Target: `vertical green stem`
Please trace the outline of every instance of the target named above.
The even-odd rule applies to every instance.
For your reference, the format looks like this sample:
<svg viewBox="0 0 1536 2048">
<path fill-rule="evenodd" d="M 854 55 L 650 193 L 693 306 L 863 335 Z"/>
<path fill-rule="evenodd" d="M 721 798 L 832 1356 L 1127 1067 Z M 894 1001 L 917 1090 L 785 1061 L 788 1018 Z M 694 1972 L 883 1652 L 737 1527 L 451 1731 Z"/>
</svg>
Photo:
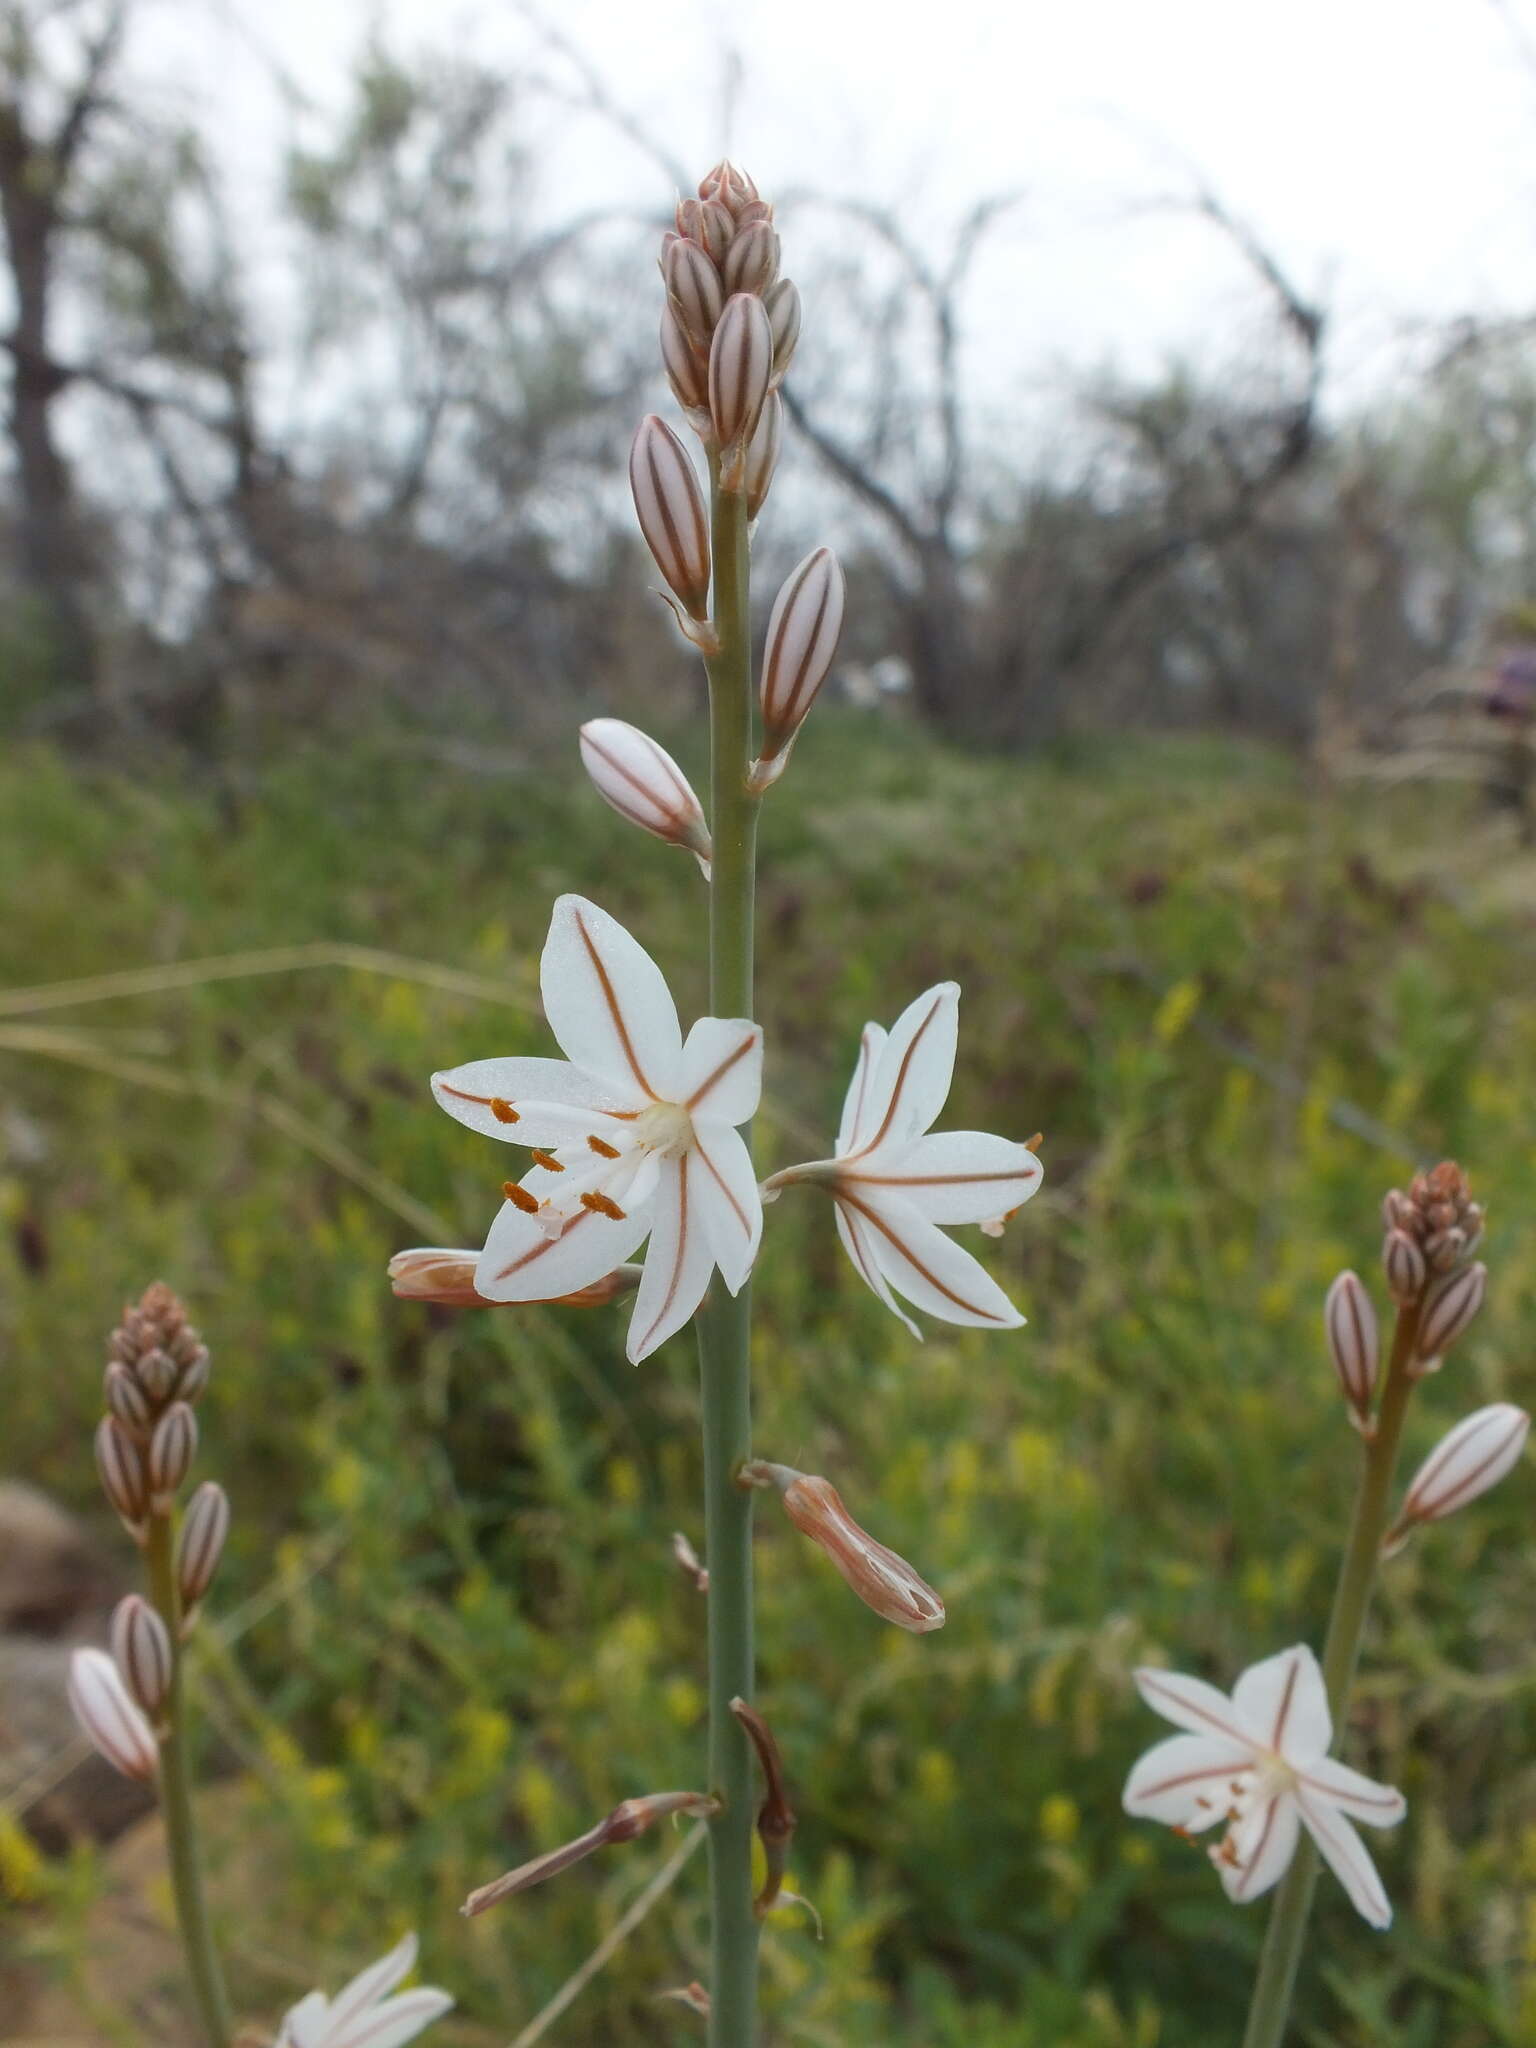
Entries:
<svg viewBox="0 0 1536 2048">
<path fill-rule="evenodd" d="M 1407 1406 L 1416 1382 L 1411 1371 L 1422 1307 L 1415 1303 L 1400 1309 L 1374 1436 L 1364 1447 L 1363 1465 L 1321 1663 L 1337 1740 L 1342 1734 L 1390 1510 L 1390 1496 Z M 1281 2048 L 1288 2022 L 1318 1870 L 1317 1850 L 1306 1835 L 1275 1895 L 1243 2039 L 1243 2048 Z"/>
<path fill-rule="evenodd" d="M 206 1907 L 201 1858 L 192 1801 L 183 1651 L 179 1638 L 180 1606 L 174 1563 L 172 1518 L 157 1514 L 150 1519 L 147 1552 L 151 1599 L 170 1634 L 173 1646 L 173 1674 L 166 1716 L 170 1731 L 160 1744 L 160 1793 L 178 1921 L 194 1995 L 208 2048 L 229 2048 L 234 2028 Z"/>
<path fill-rule="evenodd" d="M 755 1793 L 750 1746 L 728 1703 L 737 1696 L 751 1700 L 754 1688 L 751 1492 L 736 1486 L 736 1473 L 750 1455 L 750 1286 L 732 1299 L 717 1279 L 698 1318 L 701 1366 L 708 1595 L 709 1787 L 723 1805 L 710 1827 L 712 1942 L 710 2048 L 751 2048 L 756 2034 L 757 1922 L 753 1912 L 752 1857 Z M 716 1016 L 753 1016 L 753 928 L 757 799 L 746 788 L 753 731 L 747 521 L 744 497 L 719 488 L 718 465 L 712 465 L 711 517 L 714 569 L 714 615 L 721 648 L 708 662 L 711 712 L 711 782 L 710 999 Z"/>
</svg>

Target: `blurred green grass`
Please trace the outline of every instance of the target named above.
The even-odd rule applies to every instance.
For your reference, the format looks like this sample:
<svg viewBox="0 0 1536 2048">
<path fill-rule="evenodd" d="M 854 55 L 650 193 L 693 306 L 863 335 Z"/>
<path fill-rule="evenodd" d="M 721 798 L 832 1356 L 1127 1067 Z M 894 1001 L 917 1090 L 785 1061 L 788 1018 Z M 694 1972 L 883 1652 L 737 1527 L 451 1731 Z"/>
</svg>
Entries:
<svg viewBox="0 0 1536 2048">
<path fill-rule="evenodd" d="M 858 1287 L 817 1198 L 788 1196 L 772 1210 L 758 1286 L 757 1431 L 761 1452 L 832 1476 L 861 1517 L 946 1592 L 948 1627 L 915 1641 L 868 1616 L 769 1508 L 760 1521 L 762 1698 L 788 1756 L 802 1822 L 792 1865 L 827 1934 L 775 1920 L 766 1941 L 771 2039 L 821 2048 L 1154 2048 L 1235 2040 L 1263 1915 L 1227 1907 L 1199 1852 L 1119 1813 L 1125 1769 L 1161 1732 L 1126 1675 L 1149 1656 L 1216 1678 L 1322 1628 L 1354 1465 L 1319 1339 L 1322 1290 L 1344 1263 L 1374 1278 L 1379 1193 L 1428 1159 L 1459 1156 L 1490 1205 L 1490 1305 L 1411 1423 L 1410 1456 L 1477 1402 L 1536 1394 L 1536 872 L 1449 801 L 1309 794 L 1289 761 L 1212 742 L 1131 742 L 1037 763 L 976 760 L 830 713 L 766 807 L 759 982 L 771 1064 L 758 1153 L 765 1167 L 802 1156 L 831 1130 L 861 1025 L 950 974 L 963 985 L 960 1065 L 945 1124 L 1045 1133 L 1046 1191 L 984 1255 L 1032 1318 L 1006 1340 L 935 1328 L 920 1348 Z M 169 766 L 106 772 L 35 750 L 0 764 L 0 987 L 316 942 L 378 949 L 480 979 L 480 992 L 322 964 L 94 1001 L 0 1003 L 0 1339 L 6 1366 L 4 1467 L 45 1484 L 104 1528 L 88 1455 L 105 1333 L 123 1299 L 161 1276 L 185 1293 L 216 1354 L 200 1468 L 228 1483 L 237 1523 L 216 1605 L 242 1628 L 207 1672 L 217 1721 L 262 1788 L 260 1827 L 236 1846 L 261 1907 L 230 1928 L 234 1974 L 252 2011 L 344 1974 L 405 1924 L 423 1929 L 425 1973 L 462 1999 L 444 2043 L 508 2041 L 584 1957 L 670 1849 L 650 1841 L 468 1926 L 454 1910 L 471 1884 L 583 1827 L 623 1795 L 699 1777 L 703 1656 L 698 1599 L 669 1567 L 669 1532 L 698 1529 L 695 1362 L 686 1337 L 633 1371 L 613 1311 L 450 1315 L 393 1302 L 382 1269 L 399 1244 L 482 1234 L 509 1157 L 433 1111 L 428 1071 L 496 1050 L 548 1051 L 535 974 L 551 897 L 575 887 L 625 919 L 667 968 L 685 1016 L 702 1006 L 701 897 L 691 865 L 613 819 L 564 757 L 479 775 L 367 734 L 205 789 Z M 1536 2040 L 1536 1560 L 1528 1470 L 1393 1566 L 1369 1651 L 1351 1759 L 1409 1793 L 1410 1820 L 1376 1847 L 1400 1920 L 1378 1939 L 1324 1886 L 1300 2039 L 1332 2048 L 1458 2048 Z M 667 2042 L 695 2024 L 653 1994 L 707 1971 L 698 1866 L 692 1867 L 550 2039 Z M 86 1859 L 10 1922 L 12 1941 L 72 1969 Z M 664 735 L 698 769 L 701 734 Z"/>
</svg>

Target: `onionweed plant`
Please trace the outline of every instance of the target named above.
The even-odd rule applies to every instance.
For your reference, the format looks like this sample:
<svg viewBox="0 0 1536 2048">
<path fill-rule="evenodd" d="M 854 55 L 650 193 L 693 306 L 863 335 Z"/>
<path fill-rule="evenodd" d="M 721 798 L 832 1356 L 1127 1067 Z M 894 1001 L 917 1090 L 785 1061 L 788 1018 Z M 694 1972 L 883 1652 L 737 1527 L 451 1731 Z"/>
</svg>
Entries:
<svg viewBox="0 0 1536 2048">
<path fill-rule="evenodd" d="M 711 766 L 707 807 L 659 743 L 626 722 L 600 717 L 581 728 L 580 757 L 599 795 L 648 835 L 693 857 L 678 885 L 696 893 L 711 1009 L 684 1033 L 661 967 L 595 900 L 567 894 L 555 902 L 540 966 L 544 1010 L 561 1058 L 536 1050 L 470 1060 L 432 1076 L 435 1100 L 463 1126 L 527 1153 L 481 1246 L 401 1251 L 389 1267 L 397 1296 L 475 1310 L 539 1302 L 591 1309 L 627 1304 L 627 1356 L 636 1365 L 692 1323 L 700 1357 L 705 1556 L 674 1536 L 675 1561 L 706 1597 L 709 1743 L 694 1787 L 653 1792 L 615 1786 L 616 1805 L 582 1834 L 479 1886 L 463 1909 L 477 1915 L 668 1819 L 691 1818 L 709 1831 L 710 1978 L 664 1994 L 704 2021 L 712 2048 L 753 2048 L 760 1932 L 781 1905 L 795 1820 L 782 1748 L 796 1758 L 795 1731 L 756 1689 L 752 1565 L 753 1498 L 766 1491 L 878 1616 L 917 1635 L 944 1624 L 941 1594 L 854 1519 L 831 1480 L 755 1453 L 751 1438 L 751 1277 L 763 1244 L 764 1209 L 791 1188 L 821 1189 L 854 1270 L 915 1336 L 914 1311 L 983 1331 L 1016 1330 L 1024 1319 L 950 1229 L 971 1224 L 994 1236 L 1042 1184 L 1037 1145 L 979 1132 L 936 1131 L 957 1056 L 959 988 L 947 981 L 913 996 L 891 1027 L 864 1027 L 837 1132 L 823 1155 L 760 1174 L 750 1143 L 765 1057 L 752 986 L 757 828 L 836 656 L 845 592 L 835 557 L 818 547 L 777 591 L 754 672 L 750 540 L 775 478 L 782 433 L 781 385 L 799 338 L 800 298 L 780 269 L 772 211 L 743 173 L 721 163 L 684 199 L 662 249 L 661 361 L 708 471 L 706 489 L 684 438 L 654 415 L 640 425 L 629 462 L 636 514 L 683 636 L 702 658 L 708 682 Z M 1144 1698 L 1179 1729 L 1131 1770 L 1124 1805 L 1190 1835 L 1220 1829 L 1211 1859 L 1234 1902 L 1276 1893 L 1243 2048 L 1277 2048 L 1285 2038 L 1321 1852 L 1367 1922 L 1389 1924 L 1387 1894 L 1354 1824 L 1389 1827 L 1404 1817 L 1403 1797 L 1337 1758 L 1380 1559 L 1508 1473 L 1524 1446 L 1529 1418 L 1498 1402 L 1453 1427 L 1393 1509 L 1392 1488 L 1408 1403 L 1477 1314 L 1487 1275 L 1474 1258 L 1483 1214 L 1449 1163 L 1387 1196 L 1383 1267 L 1397 1315 L 1385 1365 L 1368 1290 L 1343 1273 L 1325 1303 L 1325 1334 L 1362 1464 L 1323 1657 L 1298 1644 L 1249 1668 L 1227 1696 L 1205 1680 L 1147 1667 L 1135 1674 Z M 148 1592 L 120 1604 L 107 1653 L 78 1652 L 70 1690 L 81 1725 L 118 1769 L 158 1786 L 193 1996 L 209 2048 L 230 2048 L 236 2038 L 205 1904 L 191 1791 L 185 1652 L 230 1526 L 228 1500 L 210 1481 L 179 1503 L 199 1443 L 195 1410 L 209 1356 L 174 1295 L 154 1287 L 112 1336 L 97 1451 L 106 1494 L 145 1557 Z M 399 2048 L 452 2003 L 431 1986 L 400 1990 L 416 1959 L 409 1936 L 332 1998 L 311 1991 L 279 2023 L 279 2048 Z"/>
</svg>

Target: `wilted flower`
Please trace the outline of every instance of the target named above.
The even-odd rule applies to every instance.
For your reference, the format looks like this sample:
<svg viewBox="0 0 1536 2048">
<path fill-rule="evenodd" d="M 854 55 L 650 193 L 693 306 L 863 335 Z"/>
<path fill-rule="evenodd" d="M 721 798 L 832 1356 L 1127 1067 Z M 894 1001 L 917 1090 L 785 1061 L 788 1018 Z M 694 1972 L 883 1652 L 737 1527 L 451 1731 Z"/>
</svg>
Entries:
<svg viewBox="0 0 1536 2048">
<path fill-rule="evenodd" d="M 314 1990 L 289 2011 L 280 2028 L 276 2048 L 401 2048 L 453 2007 L 453 1997 L 439 1989 L 423 1986 L 389 1996 L 416 1964 L 417 1937 L 408 1934 L 391 1952 L 359 1974 L 332 2001 Z"/>
<path fill-rule="evenodd" d="M 1227 1832 L 1209 1853 L 1230 1899 L 1246 1903 L 1273 1887 L 1290 1864 L 1303 1824 L 1363 1917 L 1376 1928 L 1389 1926 L 1392 1912 L 1374 1864 L 1350 1821 L 1390 1827 L 1407 1811 L 1402 1795 L 1331 1758 L 1332 1724 L 1322 1673 L 1310 1648 L 1297 1646 L 1247 1669 L 1228 1697 L 1205 1681 L 1152 1668 L 1137 1669 L 1134 1678 L 1147 1704 L 1186 1732 L 1155 1745 L 1132 1769 L 1123 1796 L 1126 1811 L 1193 1834 L 1225 1820 Z"/>
<path fill-rule="evenodd" d="M 928 1633 L 942 1626 L 946 1618 L 945 1602 L 905 1559 L 871 1537 L 851 1516 L 836 1489 L 825 1478 L 760 1460 L 742 1468 L 743 1482 L 778 1489 L 788 1518 L 825 1553 L 859 1599 L 881 1617 L 913 1633 Z"/>
<path fill-rule="evenodd" d="M 517 1867 L 471 1893 L 460 1910 L 467 1917 L 475 1917 L 507 1897 L 531 1888 L 562 1872 L 606 1845 L 633 1841 L 661 1819 L 676 1816 L 710 1817 L 719 1811 L 719 1803 L 709 1795 L 688 1791 L 676 1791 L 642 1795 L 622 1802 L 584 1834 Z"/>
<path fill-rule="evenodd" d="M 130 1695 L 114 1660 L 100 1649 L 77 1649 L 71 1657 L 67 1682 L 68 1699 L 77 1721 L 98 1752 L 123 1775 L 146 1783 L 155 1777 L 158 1766 L 158 1745 L 149 1721 Z"/>
<path fill-rule="evenodd" d="M 419 1247 L 400 1251 L 391 1257 L 387 1270 L 395 1297 L 450 1307 L 492 1307 L 508 1305 L 481 1295 L 473 1282 L 481 1255 L 479 1248 Z M 640 1266 L 625 1263 L 593 1284 L 551 1299 L 550 1305 L 592 1307 L 606 1305 L 634 1291 L 642 1274 Z"/>
<path fill-rule="evenodd" d="M 1385 1543 L 1394 1550 L 1416 1525 L 1442 1519 L 1494 1487 L 1518 1463 L 1530 1427 L 1530 1415 L 1512 1404 L 1498 1403 L 1477 1410 L 1449 1431 L 1420 1467 L 1408 1489 L 1398 1520 Z"/>
<path fill-rule="evenodd" d="M 506 1183 L 507 1202 L 492 1227 L 473 1276 L 477 1293 L 492 1301 L 547 1301 L 592 1286 L 614 1272 L 648 1236 L 650 1241 L 628 1339 L 628 1356 L 636 1363 L 687 1322 L 698 1308 L 716 1266 L 733 1294 L 746 1282 L 761 1238 L 761 1203 L 748 1149 L 735 1128 L 755 1114 L 760 1090 L 762 1032 L 750 1020 L 699 1019 L 684 1044 L 673 1000 L 654 961 L 614 919 L 582 897 L 558 899 L 540 969 L 546 1016 L 568 1060 L 509 1058 L 482 1060 L 433 1076 L 433 1093 L 448 1113 L 478 1132 L 532 1148 L 535 1164 L 520 1183 Z"/>
<path fill-rule="evenodd" d="M 957 1040 L 959 987 L 943 982 L 910 1004 L 889 1033 L 872 1023 L 865 1026 L 855 1073 L 846 1098 L 834 1158 L 787 1168 L 764 1183 L 769 1193 L 798 1180 L 824 1185 L 835 1199 L 838 1233 L 860 1276 L 917 1337 L 922 1333 L 894 1300 L 892 1288 L 922 1310 L 957 1325 L 993 1328 L 1018 1327 L 1025 1320 L 975 1259 L 945 1235 L 942 1226 L 985 1222 L 1016 1209 L 1039 1189 L 1042 1165 L 1026 1146 L 982 1132 L 928 1132 L 950 1090 Z"/>
</svg>

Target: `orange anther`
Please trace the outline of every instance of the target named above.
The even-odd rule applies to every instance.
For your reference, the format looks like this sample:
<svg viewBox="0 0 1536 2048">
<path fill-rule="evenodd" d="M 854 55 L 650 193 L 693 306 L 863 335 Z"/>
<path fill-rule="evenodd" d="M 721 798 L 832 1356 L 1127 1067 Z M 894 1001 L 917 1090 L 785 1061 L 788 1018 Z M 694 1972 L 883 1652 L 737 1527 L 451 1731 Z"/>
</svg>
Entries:
<svg viewBox="0 0 1536 2048">
<path fill-rule="evenodd" d="M 1025 1149 L 1033 1153 L 1037 1153 L 1043 1143 L 1043 1133 L 1037 1131 L 1025 1144 Z"/>
<path fill-rule="evenodd" d="M 492 1097 L 489 1105 L 496 1120 L 505 1124 L 512 1124 L 520 1120 L 520 1116 L 511 1103 L 502 1098 Z"/>
<path fill-rule="evenodd" d="M 551 1172 L 561 1172 L 565 1170 L 564 1165 L 549 1152 L 541 1148 L 533 1147 L 531 1153 L 533 1163 Z"/>
<path fill-rule="evenodd" d="M 534 1196 L 515 1182 L 508 1181 L 503 1184 L 503 1193 L 514 1206 L 524 1213 L 532 1214 L 538 1211 L 540 1204 Z"/>
<path fill-rule="evenodd" d="M 587 1139 L 588 1146 L 594 1153 L 609 1159 L 617 1159 L 620 1155 L 619 1149 L 595 1135 L 589 1135 Z"/>
<path fill-rule="evenodd" d="M 625 1220 L 625 1212 L 609 1196 L 596 1192 L 588 1191 L 582 1193 L 580 1199 L 583 1206 L 590 1211 L 604 1216 L 612 1220 Z"/>
</svg>

